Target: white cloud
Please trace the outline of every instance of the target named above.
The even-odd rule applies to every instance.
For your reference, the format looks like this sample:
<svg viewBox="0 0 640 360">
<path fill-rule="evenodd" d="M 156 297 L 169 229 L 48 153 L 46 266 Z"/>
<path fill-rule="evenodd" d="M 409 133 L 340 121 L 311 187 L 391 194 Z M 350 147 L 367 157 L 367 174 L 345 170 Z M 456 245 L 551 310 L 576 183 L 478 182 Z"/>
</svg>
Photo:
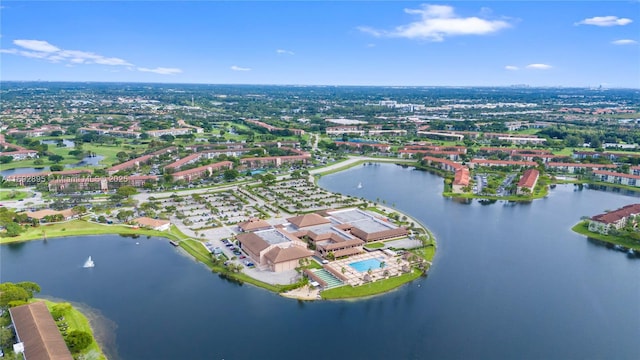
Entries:
<svg viewBox="0 0 640 360">
<path fill-rule="evenodd" d="M 633 20 L 626 18 L 619 18 L 616 16 L 598 16 L 596 17 L 588 18 L 578 22 L 574 25 L 590 25 L 603 27 L 616 26 L 623 26 L 631 23 Z"/>
<path fill-rule="evenodd" d="M 365 26 L 357 28 L 361 31 L 372 35 L 376 37 L 397 37 L 413 39 L 424 39 L 434 41 L 443 41 L 445 37 L 465 35 L 484 35 L 496 32 L 500 30 L 512 26 L 508 22 L 501 20 L 492 20 L 475 17 L 461 17 L 454 13 L 454 7 L 443 5 L 425 5 L 418 9 L 405 9 L 404 11 L 408 14 L 421 16 L 419 20 L 405 25 L 401 25 L 392 30 L 380 30 L 370 27 Z M 483 8 L 482 13 L 487 14 L 487 10 Z"/>
<path fill-rule="evenodd" d="M 504 69 L 512 71 L 519 70 L 519 67 L 512 65 L 508 65 L 504 67 L 506 68 Z"/>
<path fill-rule="evenodd" d="M 638 41 L 630 39 L 621 39 L 613 41 L 612 40 L 612 44 L 617 45 L 631 45 L 638 44 Z"/>
<path fill-rule="evenodd" d="M 534 63 L 526 66 L 527 69 L 531 69 L 544 70 L 551 69 L 552 67 L 551 65 L 539 63 Z"/>
<path fill-rule="evenodd" d="M 372 43 L 370 43 L 365 46 L 368 48 L 372 48 L 376 47 L 376 44 Z"/>
<path fill-rule="evenodd" d="M 236 71 L 250 71 L 251 69 L 252 68 L 241 67 L 234 65 L 230 67 L 231 70 Z"/>
<path fill-rule="evenodd" d="M 292 51 L 283 49 L 277 49 L 276 52 L 277 54 L 282 55 L 294 55 L 296 54 Z"/>
<path fill-rule="evenodd" d="M 29 50 L 40 52 L 44 52 L 48 53 L 61 51 L 59 48 L 51 44 L 46 41 L 36 40 L 15 40 L 12 42 L 16 45 Z"/>
<path fill-rule="evenodd" d="M 175 74 L 182 73 L 182 70 L 177 68 L 170 68 L 158 67 L 153 69 L 141 67 L 138 67 L 137 70 L 143 72 L 150 72 L 165 75 L 173 75 Z"/>
<path fill-rule="evenodd" d="M 130 71 L 136 70 L 133 64 L 126 60 L 115 57 L 109 57 L 85 51 L 62 49 L 45 41 L 39 40 L 14 40 L 13 43 L 20 48 L 6 49 L 0 49 L 0 53 L 6 53 L 31 58 L 43 59 L 53 63 L 65 63 L 65 65 L 92 64 L 106 65 L 116 67 L 125 66 Z M 137 67 L 138 71 L 167 75 L 181 73 L 182 69 L 159 67 L 153 68 Z"/>
</svg>

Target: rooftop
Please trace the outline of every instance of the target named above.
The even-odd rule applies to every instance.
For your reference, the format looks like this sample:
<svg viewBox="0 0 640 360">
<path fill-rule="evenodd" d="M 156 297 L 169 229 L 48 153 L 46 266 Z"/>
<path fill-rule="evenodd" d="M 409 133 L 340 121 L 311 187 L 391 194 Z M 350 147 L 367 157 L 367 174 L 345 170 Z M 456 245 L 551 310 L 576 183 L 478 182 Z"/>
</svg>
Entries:
<svg viewBox="0 0 640 360">
<path fill-rule="evenodd" d="M 24 343 L 24 358 L 31 360 L 72 360 L 73 358 L 51 314 L 43 301 L 36 302 L 15 307 L 9 309 L 19 340 Z"/>
</svg>

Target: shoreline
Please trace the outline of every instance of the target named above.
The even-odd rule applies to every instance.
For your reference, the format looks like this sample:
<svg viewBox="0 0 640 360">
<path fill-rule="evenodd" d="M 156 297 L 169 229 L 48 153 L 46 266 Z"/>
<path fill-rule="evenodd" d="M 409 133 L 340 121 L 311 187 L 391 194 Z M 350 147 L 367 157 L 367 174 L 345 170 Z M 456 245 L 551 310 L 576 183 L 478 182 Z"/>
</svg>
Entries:
<svg viewBox="0 0 640 360">
<path fill-rule="evenodd" d="M 620 246 L 628 250 L 633 250 L 637 253 L 640 253 L 640 242 L 635 242 L 624 237 L 611 235 L 607 235 L 593 232 L 589 231 L 585 221 L 583 220 L 574 225 L 571 229 L 574 233 L 584 236 L 588 239 L 590 238 L 604 242 L 616 246 Z"/>
<path fill-rule="evenodd" d="M 300 288 L 300 283 L 285 285 L 265 283 L 242 272 L 237 273 L 228 271 L 225 267 L 215 264 L 212 260 L 210 254 L 205 254 L 189 244 L 193 242 L 202 242 L 180 232 L 175 225 L 172 225 L 171 230 L 163 232 L 140 228 L 135 229 L 125 225 L 107 225 L 81 219 L 62 222 L 44 225 L 28 230 L 19 236 L 12 238 L 4 237 L 0 239 L 0 245 L 37 240 L 43 240 L 76 236 L 107 235 L 115 235 L 128 236 L 132 235 L 160 237 L 177 241 L 180 248 L 190 255 L 193 260 L 203 263 L 213 272 L 230 280 L 253 285 L 276 293 L 283 297 L 301 300 L 319 300 L 317 296 L 313 299 L 303 295 L 293 297 L 291 291 Z M 425 235 L 429 244 L 417 249 L 423 249 L 430 246 L 434 247 L 433 254 L 429 260 L 417 254 L 417 255 L 427 261 L 429 266 L 424 270 L 415 269 L 403 281 L 388 288 L 382 286 L 382 290 L 351 297 L 331 299 L 336 300 L 362 299 L 387 293 L 415 280 L 427 274 L 437 251 L 437 244 L 435 236 L 426 226 L 412 216 L 406 213 L 385 205 L 375 204 L 388 218 L 391 213 L 396 213 L 407 218 L 418 231 L 418 235 Z M 363 158 L 349 157 L 347 160 L 333 164 L 326 168 L 310 170 L 310 176 L 316 186 L 318 177 L 343 171 L 361 164 L 370 162 L 387 163 L 405 166 L 414 166 L 416 162 L 393 158 Z M 64 227 L 82 224 L 92 224 L 88 227 L 86 226 L 75 229 L 68 230 Z M 378 284 L 388 281 L 397 281 L 397 277 L 377 281 L 371 284 Z M 347 285 L 343 286 L 355 289 L 360 288 Z M 421 272 L 415 276 L 414 271 Z"/>
</svg>

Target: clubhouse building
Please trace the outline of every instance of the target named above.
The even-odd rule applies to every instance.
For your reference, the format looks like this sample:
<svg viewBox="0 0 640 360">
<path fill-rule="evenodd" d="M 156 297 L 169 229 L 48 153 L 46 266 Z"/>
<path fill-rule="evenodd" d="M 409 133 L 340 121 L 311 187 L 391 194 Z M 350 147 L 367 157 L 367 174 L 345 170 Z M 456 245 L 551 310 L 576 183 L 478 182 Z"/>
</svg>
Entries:
<svg viewBox="0 0 640 360">
<path fill-rule="evenodd" d="M 365 252 L 363 247 L 366 243 L 404 237 L 408 235 L 407 230 L 390 222 L 387 218 L 358 209 L 330 210 L 318 213 L 313 213 L 287 218 L 285 223 L 273 226 L 261 220 L 253 219 L 238 225 L 243 233 L 236 236 L 241 248 L 246 252 L 261 270 L 270 270 L 275 272 L 294 269 L 299 266 L 299 261 L 313 255 L 326 259 L 342 258 L 360 254 Z"/>
</svg>

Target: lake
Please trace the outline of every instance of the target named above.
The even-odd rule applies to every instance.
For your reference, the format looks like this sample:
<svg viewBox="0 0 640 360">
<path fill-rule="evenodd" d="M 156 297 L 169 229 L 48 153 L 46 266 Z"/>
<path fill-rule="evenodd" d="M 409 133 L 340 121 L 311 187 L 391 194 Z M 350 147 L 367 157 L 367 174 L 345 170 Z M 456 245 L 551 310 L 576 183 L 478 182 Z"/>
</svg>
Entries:
<svg viewBox="0 0 640 360">
<path fill-rule="evenodd" d="M 0 176 L 4 177 L 14 175 L 22 175 L 35 174 L 43 172 L 49 172 L 49 166 L 44 166 L 42 167 L 26 167 L 10 169 L 0 171 Z M 99 165 L 100 161 L 104 159 L 104 156 L 100 155 L 90 156 L 85 157 L 77 163 L 69 164 L 64 165 L 65 168 L 73 168 L 95 166 Z"/>
<path fill-rule="evenodd" d="M 547 198 L 524 204 L 497 203 L 482 206 L 477 200 L 468 204 L 441 197 L 443 181 L 439 176 L 394 165 L 366 165 L 321 178 L 319 184 L 329 190 L 380 201 L 404 211 L 432 229 L 438 240 L 438 252 L 428 277 L 420 279 L 393 292 L 367 300 L 326 302 L 297 302 L 249 285 L 240 286 L 222 279 L 161 238 L 135 239 L 116 236 L 91 236 L 47 240 L 0 247 L 2 281 L 36 281 L 42 285 L 43 294 L 86 304 L 117 324 L 115 335 L 116 346 L 106 352 L 123 359 L 299 359 L 420 359 L 425 358 L 450 359 L 582 359 L 587 358 L 640 359 L 640 259 L 630 259 L 623 253 L 593 243 L 569 230 L 582 217 L 639 201 L 632 196 L 587 189 L 578 192 L 573 185 L 561 185 L 552 190 Z M 90 254 L 97 266 L 83 270 L 82 265 Z"/>
</svg>

